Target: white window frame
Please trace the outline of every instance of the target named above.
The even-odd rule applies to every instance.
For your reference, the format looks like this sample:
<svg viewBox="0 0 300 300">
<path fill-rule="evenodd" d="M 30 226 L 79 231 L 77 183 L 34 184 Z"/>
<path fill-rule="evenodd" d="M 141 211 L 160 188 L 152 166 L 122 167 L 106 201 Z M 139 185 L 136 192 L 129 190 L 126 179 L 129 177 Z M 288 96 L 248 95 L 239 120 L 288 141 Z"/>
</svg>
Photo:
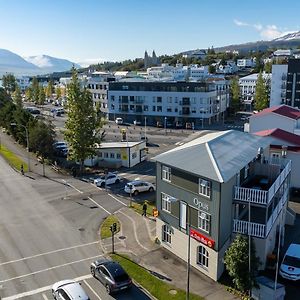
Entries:
<svg viewBox="0 0 300 300">
<path fill-rule="evenodd" d="M 199 194 L 202 195 L 207 196 L 205 197 L 210 197 L 211 195 L 211 182 L 201 178 L 199 178 Z"/>
<path fill-rule="evenodd" d="M 174 198 L 169 195 L 162 192 L 161 195 L 161 200 L 162 210 L 166 212 L 171 213 L 171 198 Z"/>
<path fill-rule="evenodd" d="M 171 182 L 171 168 L 166 166 L 162 166 L 162 180 L 169 182 Z"/>
<path fill-rule="evenodd" d="M 211 215 L 206 212 L 199 210 L 198 213 L 198 228 L 207 233 L 209 233 L 211 228 Z"/>
<path fill-rule="evenodd" d="M 207 249 L 204 246 L 200 245 L 197 249 L 197 264 L 204 268 L 208 269 L 209 257 L 209 253 Z"/>
<path fill-rule="evenodd" d="M 172 230 L 170 226 L 166 224 L 165 223 L 162 227 L 162 240 L 164 243 L 171 244 L 172 238 Z"/>
<path fill-rule="evenodd" d="M 245 167 L 244 174 L 244 179 L 246 179 L 248 177 L 249 173 L 249 167 L 248 163 Z"/>
</svg>

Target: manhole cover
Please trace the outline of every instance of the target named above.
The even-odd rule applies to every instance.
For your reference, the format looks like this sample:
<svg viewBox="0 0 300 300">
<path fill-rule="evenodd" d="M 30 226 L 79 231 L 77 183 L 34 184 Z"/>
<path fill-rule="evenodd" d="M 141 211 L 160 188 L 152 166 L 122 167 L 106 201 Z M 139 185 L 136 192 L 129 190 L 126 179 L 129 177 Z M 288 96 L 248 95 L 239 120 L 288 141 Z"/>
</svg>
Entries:
<svg viewBox="0 0 300 300">
<path fill-rule="evenodd" d="M 177 291 L 173 289 L 171 289 L 170 291 L 169 289 L 169 294 L 174 295 L 178 294 L 177 293 Z"/>
<path fill-rule="evenodd" d="M 119 236 L 119 239 L 123 240 L 126 239 L 126 236 Z"/>
<path fill-rule="evenodd" d="M 85 229 L 84 228 L 80 228 L 77 230 L 81 231 L 85 231 Z"/>
</svg>

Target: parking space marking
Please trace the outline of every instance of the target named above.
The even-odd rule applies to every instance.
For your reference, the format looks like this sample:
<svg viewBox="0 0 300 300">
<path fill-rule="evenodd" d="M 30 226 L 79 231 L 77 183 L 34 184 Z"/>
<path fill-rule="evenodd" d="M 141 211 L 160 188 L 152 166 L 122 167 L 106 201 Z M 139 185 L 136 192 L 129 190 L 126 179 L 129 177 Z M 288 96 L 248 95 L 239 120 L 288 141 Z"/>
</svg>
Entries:
<svg viewBox="0 0 300 300">
<path fill-rule="evenodd" d="M 106 212 L 110 215 L 111 215 L 111 212 L 110 212 L 104 208 L 104 207 L 99 204 L 94 200 L 90 197 L 87 198 L 97 206 Z"/>
<path fill-rule="evenodd" d="M 42 253 L 40 254 L 35 255 L 22 258 L 5 262 L 1 263 L 0 266 L 6 265 L 12 263 L 18 262 L 26 260 L 31 259 L 42 256 L 56 253 L 60 252 L 74 249 L 91 245 L 95 244 L 99 244 L 99 241 L 94 241 L 96 242 L 85 243 L 87 244 L 81 244 L 69 247 L 59 249 Z"/>
<path fill-rule="evenodd" d="M 66 182 L 65 184 L 68 186 L 69 186 L 78 192 L 82 194 L 84 192 L 82 191 L 81 191 L 74 186 L 69 183 Z M 63 181 L 65 181 L 64 179 Z"/>
<path fill-rule="evenodd" d="M 114 199 L 115 200 L 122 204 L 122 205 L 127 206 L 127 204 L 117 198 L 111 194 L 108 193 L 108 195 Z"/>
<path fill-rule="evenodd" d="M 48 285 L 50 286 L 47 286 L 33 290 L 25 292 L 11 296 L 3 298 L 1 299 L 4 300 L 14 300 L 30 296 L 48 291 L 49 290 L 51 290 L 52 286 L 53 285 Z M 79 282 L 77 281 L 81 281 L 92 278 L 92 275 L 90 274 L 82 276 L 75 278 L 74 277 L 74 281 Z"/>
<path fill-rule="evenodd" d="M 101 298 L 95 291 L 87 282 L 88 281 L 84 280 L 83 281 L 88 287 L 96 297 L 100 300 L 101 300 Z"/>
<path fill-rule="evenodd" d="M 87 260 L 91 260 L 99 257 L 103 257 L 103 255 L 96 255 L 98 256 L 94 256 L 90 257 L 75 261 L 59 265 L 45 269 L 40 270 L 30 273 L 14 277 L 3 280 L 0 281 L 0 284 L 3 283 L 15 280 L 38 274 L 44 272 L 50 271 L 51 270 L 56 269 L 67 266 L 77 263 L 82 262 Z"/>
<path fill-rule="evenodd" d="M 44 300 L 49 300 L 45 294 L 43 292 L 42 296 Z"/>
</svg>

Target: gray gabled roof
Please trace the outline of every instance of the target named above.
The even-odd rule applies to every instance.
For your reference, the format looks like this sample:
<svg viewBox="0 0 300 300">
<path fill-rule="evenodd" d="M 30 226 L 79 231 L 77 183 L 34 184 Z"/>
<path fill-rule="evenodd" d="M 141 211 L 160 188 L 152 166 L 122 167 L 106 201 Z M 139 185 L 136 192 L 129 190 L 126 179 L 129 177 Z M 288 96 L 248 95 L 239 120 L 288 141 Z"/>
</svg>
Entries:
<svg viewBox="0 0 300 300">
<path fill-rule="evenodd" d="M 226 182 L 230 179 L 248 163 L 256 157 L 259 147 L 265 148 L 269 146 L 270 142 L 269 139 L 238 131 L 232 130 L 227 131 L 222 131 L 208 134 L 157 156 L 152 159 L 154 160 L 167 165 L 219 182 Z"/>
</svg>

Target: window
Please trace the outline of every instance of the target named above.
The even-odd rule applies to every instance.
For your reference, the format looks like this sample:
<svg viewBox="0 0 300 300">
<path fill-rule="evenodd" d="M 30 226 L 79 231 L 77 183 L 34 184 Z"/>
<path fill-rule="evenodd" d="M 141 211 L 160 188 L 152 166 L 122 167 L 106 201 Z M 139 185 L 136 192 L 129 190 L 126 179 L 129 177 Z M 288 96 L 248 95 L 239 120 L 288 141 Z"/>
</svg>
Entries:
<svg viewBox="0 0 300 300">
<path fill-rule="evenodd" d="M 113 159 L 115 158 L 115 153 L 110 153 L 110 158 L 114 158 Z"/>
<path fill-rule="evenodd" d="M 148 105 L 144 105 L 144 111 L 148 111 Z"/>
<path fill-rule="evenodd" d="M 106 158 L 108 158 L 108 153 L 106 151 L 104 154 L 105 159 Z"/>
<path fill-rule="evenodd" d="M 210 232 L 210 230 L 211 216 L 208 214 L 200 210 L 198 212 L 198 227 L 202 230 L 208 233 Z"/>
<path fill-rule="evenodd" d="M 117 159 L 121 159 L 121 154 L 119 153 L 117 153 L 116 157 Z"/>
<path fill-rule="evenodd" d="M 200 246 L 198 247 L 198 251 L 197 264 L 198 264 L 206 268 L 208 268 L 208 264 L 209 254 L 205 247 L 204 246 Z"/>
<path fill-rule="evenodd" d="M 162 112 L 162 106 L 157 106 L 157 112 Z"/>
<path fill-rule="evenodd" d="M 245 167 L 244 178 L 245 180 L 248 176 L 249 172 L 249 166 L 248 163 Z"/>
<path fill-rule="evenodd" d="M 98 152 L 100 153 L 98 154 L 101 159 L 102 157 L 102 152 Z"/>
<path fill-rule="evenodd" d="M 167 107 L 167 112 L 172 112 L 172 108 L 171 107 Z"/>
<path fill-rule="evenodd" d="M 171 199 L 172 197 L 164 193 L 161 193 L 162 205 L 162 210 L 167 212 L 171 213 Z"/>
<path fill-rule="evenodd" d="M 162 97 L 157 97 L 157 103 L 161 103 L 162 101 Z"/>
<path fill-rule="evenodd" d="M 211 183 L 208 181 L 200 178 L 199 181 L 199 194 L 209 197 L 210 197 L 211 191 Z"/>
<path fill-rule="evenodd" d="M 156 111 L 156 106 L 153 106 L 152 109 L 152 111 Z"/>
<path fill-rule="evenodd" d="M 132 159 L 135 159 L 137 157 L 137 153 L 135 152 L 133 153 L 132 154 Z"/>
<path fill-rule="evenodd" d="M 165 225 L 162 226 L 162 241 L 167 243 L 171 244 L 171 238 L 172 232 L 170 226 L 165 224 Z"/>
<path fill-rule="evenodd" d="M 165 181 L 171 182 L 171 168 L 166 166 L 162 166 L 162 179 Z"/>
</svg>

